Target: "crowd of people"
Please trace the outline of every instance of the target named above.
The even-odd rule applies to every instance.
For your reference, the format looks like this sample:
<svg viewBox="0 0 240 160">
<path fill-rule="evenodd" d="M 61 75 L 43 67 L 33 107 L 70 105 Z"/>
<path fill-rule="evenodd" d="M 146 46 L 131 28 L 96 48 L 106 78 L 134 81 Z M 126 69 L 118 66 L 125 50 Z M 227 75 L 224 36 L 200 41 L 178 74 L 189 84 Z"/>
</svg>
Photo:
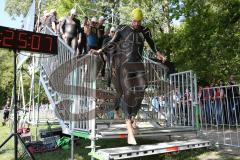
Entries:
<svg viewBox="0 0 240 160">
<path fill-rule="evenodd" d="M 10 103 L 9 99 L 8 99 L 5 106 L 4 105 L 3 114 L 3 119 L 2 126 L 5 126 L 7 121 L 9 120 L 10 108 Z"/>
<path fill-rule="evenodd" d="M 220 80 L 218 84 L 214 83 L 208 86 L 203 86 L 205 87 L 199 86 L 198 91 L 197 100 L 195 100 L 199 106 L 200 111 L 199 114 L 200 115 L 199 119 L 202 123 L 212 125 L 224 125 L 222 124 L 228 125 L 235 126 L 240 124 L 240 88 L 236 81 L 235 76 L 231 75 L 229 79 L 229 82 L 225 83 L 224 81 Z M 186 87 L 183 91 L 183 88 L 177 88 L 177 87 L 172 90 L 171 98 L 168 96 L 153 97 L 152 102 L 152 110 L 159 112 L 166 112 L 170 111 L 167 104 L 171 102 L 173 120 L 180 124 L 188 125 L 192 125 L 192 118 L 195 118 L 192 116 L 193 106 L 193 100 L 192 98 L 193 94 L 189 87 Z"/>
<path fill-rule="evenodd" d="M 53 9 L 49 11 L 51 12 L 45 11 L 44 11 L 43 15 L 36 24 L 36 31 L 40 31 L 46 26 L 53 30 L 56 34 L 64 40 L 67 44 L 73 48 L 75 52 L 80 55 L 82 54 L 86 54 L 92 49 L 99 49 L 110 40 L 113 36 L 116 30 L 117 29 L 113 26 L 110 28 L 105 27 L 105 19 L 102 15 L 98 18 L 94 16 L 90 18 L 86 16 L 85 15 L 82 19 L 82 24 L 78 18 L 78 15 L 76 9 L 71 9 L 68 16 L 63 17 L 59 18 L 59 21 L 57 18 L 57 14 L 56 10 Z"/>
<path fill-rule="evenodd" d="M 231 75 L 227 84 L 224 83 L 224 81 L 220 80 L 218 86 L 217 86 L 213 83 L 209 86 L 203 87 L 205 88 L 199 87 L 199 92 L 198 96 L 199 98 L 200 106 L 205 113 L 204 118 L 204 119 L 207 123 L 220 124 L 229 124 L 231 125 L 240 124 L 240 89 L 238 85 L 237 84 L 236 79 L 234 75 Z"/>
</svg>

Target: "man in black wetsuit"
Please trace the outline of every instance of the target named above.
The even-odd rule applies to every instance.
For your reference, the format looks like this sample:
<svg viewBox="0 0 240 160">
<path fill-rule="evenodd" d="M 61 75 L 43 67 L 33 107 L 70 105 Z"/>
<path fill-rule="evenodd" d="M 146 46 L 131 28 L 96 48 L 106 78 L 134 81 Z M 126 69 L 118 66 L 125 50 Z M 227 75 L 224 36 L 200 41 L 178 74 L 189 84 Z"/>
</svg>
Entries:
<svg viewBox="0 0 240 160">
<path fill-rule="evenodd" d="M 99 48 L 101 48 L 103 43 L 103 41 L 105 37 L 105 29 L 104 22 L 105 20 L 103 16 L 102 15 L 99 19 L 98 26 L 98 32 L 99 44 Z"/>
<path fill-rule="evenodd" d="M 70 46 L 76 51 L 77 49 L 79 34 L 81 31 L 81 25 L 79 20 L 77 18 L 76 20 L 77 13 L 75 9 L 72 9 L 70 12 L 70 16 L 63 20 L 60 27 L 60 31 L 62 35 L 62 37 L 69 46 Z"/>
<path fill-rule="evenodd" d="M 158 59 L 165 60 L 165 58 L 157 49 L 154 43 L 149 29 L 141 26 L 141 22 L 143 18 L 142 12 L 138 7 L 131 12 L 132 20 L 130 25 L 126 25 L 120 26 L 111 41 L 104 46 L 100 49 L 96 51 L 92 50 L 92 53 L 98 54 L 103 52 L 107 53 L 111 52 L 115 54 L 112 57 L 112 81 L 117 92 L 117 97 L 115 103 L 116 111 L 121 106 L 125 114 L 126 123 L 128 132 L 128 143 L 136 146 L 136 141 L 134 135 L 136 125 L 134 125 L 134 118 L 139 110 L 141 106 L 142 101 L 144 97 L 144 93 L 147 86 L 147 81 L 142 54 L 143 56 L 144 41 L 146 40 L 153 52 L 157 54 Z M 113 49 L 114 48 L 116 52 L 112 52 Z"/>
<path fill-rule="evenodd" d="M 84 34 L 84 27 L 87 26 L 88 21 L 88 17 L 86 15 L 83 20 L 83 26 L 81 28 L 81 32 L 82 30 L 78 44 L 78 51 L 80 55 L 83 54 L 87 54 L 87 37 L 85 32 Z"/>
</svg>

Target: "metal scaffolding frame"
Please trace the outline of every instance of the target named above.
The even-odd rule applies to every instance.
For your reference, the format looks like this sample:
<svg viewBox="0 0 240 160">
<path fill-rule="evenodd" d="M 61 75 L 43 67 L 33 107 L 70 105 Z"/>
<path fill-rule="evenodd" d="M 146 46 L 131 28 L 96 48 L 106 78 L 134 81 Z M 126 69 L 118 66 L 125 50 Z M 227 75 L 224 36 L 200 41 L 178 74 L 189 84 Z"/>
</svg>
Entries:
<svg viewBox="0 0 240 160">
<path fill-rule="evenodd" d="M 41 83 L 48 97 L 50 102 L 55 109 L 55 112 L 63 129 L 63 133 L 70 134 L 70 135 L 85 138 L 91 140 L 91 154 L 97 153 L 96 146 L 96 139 L 115 138 L 125 138 L 127 134 L 126 132 L 126 128 L 112 123 L 112 115 L 111 111 L 112 107 L 112 98 L 114 97 L 115 91 L 108 88 L 105 81 L 98 78 L 97 76 L 99 69 L 99 60 L 97 56 L 93 55 L 85 55 L 79 58 L 74 51 L 59 38 L 58 45 L 59 55 L 52 57 L 46 57 L 40 60 L 41 73 L 40 76 Z M 192 100 L 196 100 L 196 78 L 191 71 L 175 74 L 170 76 L 170 82 L 167 77 L 167 68 L 161 64 L 154 61 L 146 57 L 144 57 L 145 68 L 149 84 L 146 90 L 144 99 L 141 110 L 138 115 L 139 124 L 143 124 L 143 126 L 135 137 L 140 137 L 160 135 L 170 135 L 196 132 L 193 107 L 193 102 L 184 116 L 185 120 L 180 123 L 176 120 L 177 114 L 176 109 L 172 104 L 175 96 L 173 91 L 175 90 L 177 86 L 183 86 L 182 91 L 186 88 L 190 88 Z M 159 108 L 155 108 L 152 104 L 153 98 L 162 96 L 162 101 L 164 104 Z M 56 34 L 46 27 L 43 32 L 47 34 Z M 105 108 L 100 108 L 102 103 Z M 104 113 L 99 112 L 99 109 L 104 111 Z"/>
</svg>

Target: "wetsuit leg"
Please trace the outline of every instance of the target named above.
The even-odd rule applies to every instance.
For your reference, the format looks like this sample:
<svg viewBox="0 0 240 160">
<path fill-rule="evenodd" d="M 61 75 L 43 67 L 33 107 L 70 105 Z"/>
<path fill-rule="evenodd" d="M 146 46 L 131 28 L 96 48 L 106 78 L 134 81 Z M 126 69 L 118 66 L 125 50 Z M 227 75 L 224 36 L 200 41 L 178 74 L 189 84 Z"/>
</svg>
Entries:
<svg viewBox="0 0 240 160">
<path fill-rule="evenodd" d="M 75 52 L 77 50 L 77 46 L 78 42 L 77 41 L 77 37 L 73 37 L 75 38 L 72 38 L 71 42 L 71 46 L 74 50 Z"/>
<path fill-rule="evenodd" d="M 101 71 L 101 76 L 104 77 L 105 75 L 106 62 L 104 58 L 104 56 L 105 55 L 101 54 L 101 58 L 103 62 L 103 66 L 102 64 L 101 68 L 102 66 Z"/>
<path fill-rule="evenodd" d="M 66 37 L 65 41 L 71 48 L 71 42 L 72 38 L 70 37 Z"/>
<path fill-rule="evenodd" d="M 83 54 L 83 50 L 84 46 L 83 45 L 85 44 L 79 43 L 78 46 L 78 53 L 79 55 Z"/>
<path fill-rule="evenodd" d="M 121 98 L 121 106 L 123 109 L 125 113 L 126 119 L 130 119 L 135 116 L 138 112 L 141 106 L 142 101 L 144 97 L 144 93 L 147 86 L 146 76 L 145 74 L 144 65 L 141 63 L 126 63 L 121 67 L 120 72 L 120 79 L 121 87 L 123 91 L 123 94 Z"/>
<path fill-rule="evenodd" d="M 120 107 L 120 103 L 121 99 L 123 93 L 121 85 L 121 81 L 120 83 L 121 79 L 119 78 L 120 72 L 120 68 L 118 68 L 118 66 L 114 64 L 111 66 L 113 66 L 112 71 L 111 81 L 113 84 L 117 94 L 116 93 L 116 98 L 114 100 L 114 107 L 116 111 L 118 111 Z"/>
<path fill-rule="evenodd" d="M 87 47 L 86 42 L 83 46 L 83 50 L 84 52 L 82 53 L 87 54 Z"/>
</svg>

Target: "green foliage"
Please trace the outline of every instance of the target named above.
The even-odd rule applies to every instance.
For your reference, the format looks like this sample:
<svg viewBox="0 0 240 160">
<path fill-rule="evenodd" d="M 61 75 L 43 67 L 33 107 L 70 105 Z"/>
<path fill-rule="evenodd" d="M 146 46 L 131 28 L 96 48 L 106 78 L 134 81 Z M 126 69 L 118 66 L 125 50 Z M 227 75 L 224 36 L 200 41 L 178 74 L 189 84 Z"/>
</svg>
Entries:
<svg viewBox="0 0 240 160">
<path fill-rule="evenodd" d="M 137 7 L 141 8 L 143 12 L 144 15 L 143 24 L 148 27 L 153 31 L 153 35 L 156 36 L 161 33 L 170 29 L 169 26 L 170 22 L 169 15 L 169 10 L 170 2 L 166 0 L 155 0 L 154 2 L 149 0 L 148 1 L 136 0 L 124 0 L 126 1 L 121 1 L 121 3 L 120 7 L 116 8 L 119 13 L 120 21 L 120 23 L 124 24 L 128 24 L 130 22 L 131 18 L 130 14 L 133 9 Z"/>
<path fill-rule="evenodd" d="M 240 14 L 239 9 L 240 5 L 240 1 L 234 1 L 223 0 L 215 2 L 213 0 L 212 2 L 184 0 L 182 8 L 176 13 L 180 13 L 185 17 L 185 21 L 180 28 L 175 28 L 174 33 L 166 33 L 159 37 L 158 38 L 158 43 L 161 44 L 161 47 L 172 61 L 174 61 L 179 71 L 187 70 L 191 69 L 194 70 L 199 78 L 200 83 L 209 83 L 221 79 L 227 81 L 230 74 L 236 74 L 240 79 L 238 69 L 240 66 L 240 59 L 239 55 L 240 51 Z"/>
<path fill-rule="evenodd" d="M 58 17 L 67 16 L 71 8 L 77 8 L 80 18 L 85 15 L 89 17 L 102 15 L 105 8 L 112 9 L 119 19 L 119 23 L 124 24 L 129 23 L 131 10 L 136 7 L 140 7 L 143 11 L 144 15 L 144 25 L 150 28 L 154 37 L 157 41 L 157 45 L 163 53 L 165 53 L 170 60 L 174 62 L 178 70 L 179 71 L 188 70 L 192 70 L 196 72 L 200 83 L 209 83 L 215 80 L 224 79 L 226 82 L 230 74 L 235 74 L 240 79 L 238 68 L 240 67 L 240 59 L 239 55 L 240 51 L 240 0 L 216 0 L 208 1 L 202 0 L 198 1 L 188 0 L 136 0 L 108 1 L 101 0 L 94 3 L 88 0 L 57 0 L 53 1 L 47 0 L 47 6 L 42 8 L 44 10 L 57 9 Z M 18 7 L 24 10 L 31 0 L 24 1 L 21 5 L 15 5 L 23 1 L 9 0 L 6 8 L 10 8 L 20 14 Z M 179 26 L 172 25 L 173 19 L 183 19 L 183 23 Z M 14 15 L 12 11 L 8 9 L 9 15 Z"/>
<path fill-rule="evenodd" d="M 7 0 L 5 6 L 5 11 L 14 19 L 16 17 L 18 17 L 22 15 L 22 16 L 26 16 L 26 15 L 28 12 L 28 10 L 32 2 L 32 0 Z"/>
<path fill-rule="evenodd" d="M 59 18 L 60 17 L 67 16 L 72 8 L 76 8 L 78 13 L 79 18 L 86 16 L 90 17 L 95 16 L 99 16 L 101 15 L 102 7 L 103 6 L 98 3 L 91 3 L 91 1 L 85 0 L 60 0 L 52 1 L 48 0 L 47 3 L 46 8 L 42 10 L 46 10 L 49 11 L 52 9 L 56 9 Z"/>
<path fill-rule="evenodd" d="M 1 58 L 0 65 L 0 76 L 1 74 L 0 83 L 0 109 L 5 105 L 8 97 L 11 98 L 12 98 L 13 81 L 13 74 L 14 76 L 13 69 L 13 63 L 14 65 L 13 58 L 13 52 L 6 49 L 0 49 L 0 60 Z M 30 92 L 29 87 L 30 89 L 31 77 L 29 76 L 28 69 L 28 65 L 27 63 L 23 65 L 21 69 L 22 73 L 23 85 L 25 99 L 26 103 L 29 101 L 29 96 Z M 20 70 L 18 70 L 17 73 L 17 93 L 20 93 L 19 89 L 20 83 Z M 35 86 L 38 86 L 38 78 L 36 78 L 35 82 Z M 35 93 L 38 93 L 38 87 L 35 87 Z M 42 100 L 46 101 L 46 100 L 45 96 L 41 96 Z M 18 97 L 21 98 L 18 100 L 22 101 L 22 97 Z"/>
<path fill-rule="evenodd" d="M 0 108 L 4 105 L 6 104 L 7 98 L 7 97 L 11 97 L 13 82 L 13 53 L 5 49 L 0 49 L 0 60 L 1 58 L 0 65 L 0 76 L 1 74 L 0 83 Z"/>
</svg>

